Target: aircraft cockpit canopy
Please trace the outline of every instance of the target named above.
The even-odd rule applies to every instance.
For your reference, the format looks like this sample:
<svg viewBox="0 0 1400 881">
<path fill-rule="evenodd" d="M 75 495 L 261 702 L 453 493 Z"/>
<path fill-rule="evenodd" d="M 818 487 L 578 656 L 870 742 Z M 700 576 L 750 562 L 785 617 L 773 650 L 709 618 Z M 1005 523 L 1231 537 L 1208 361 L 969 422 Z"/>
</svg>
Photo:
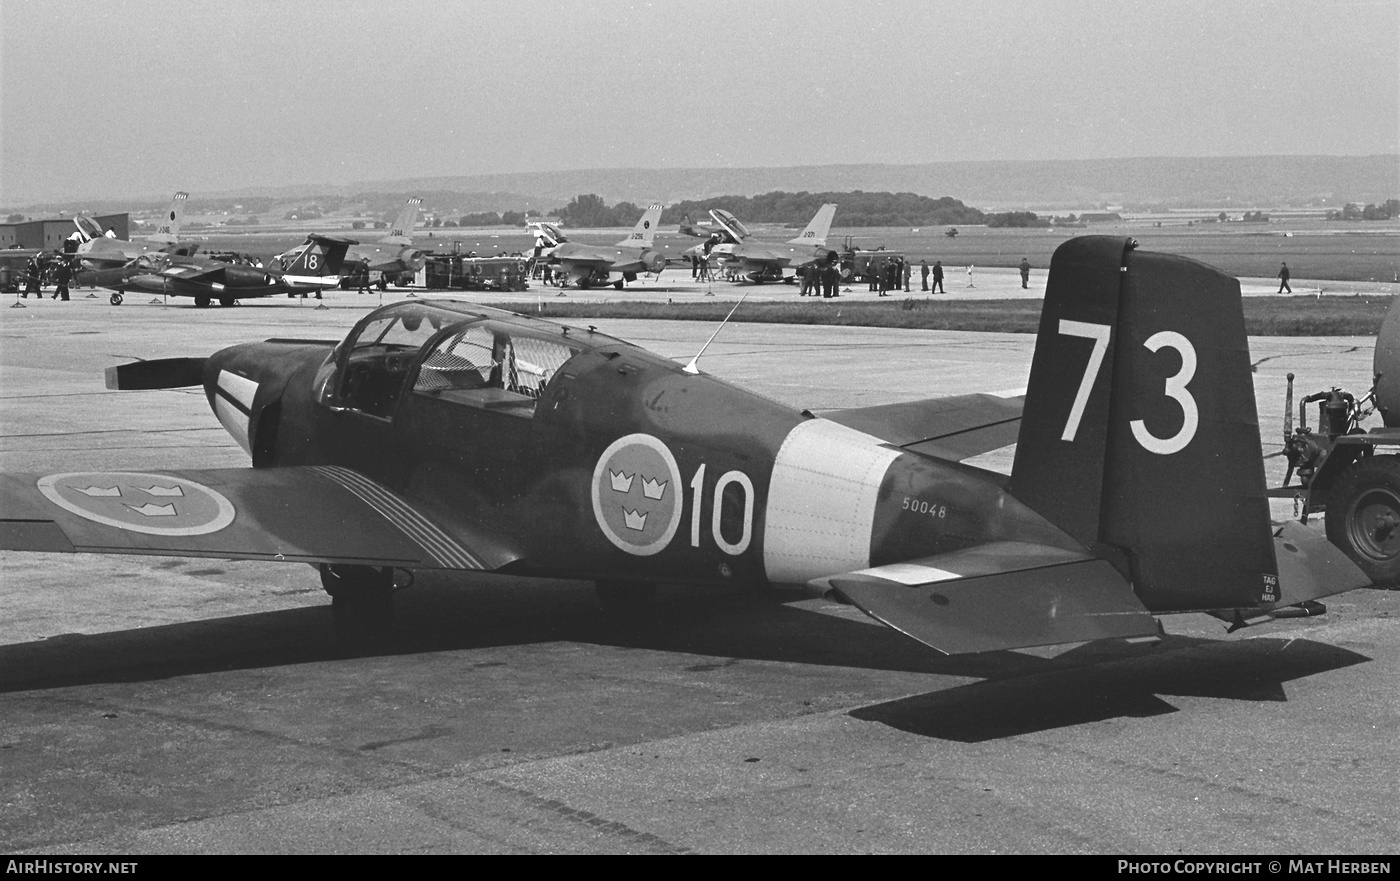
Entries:
<svg viewBox="0 0 1400 881">
<path fill-rule="evenodd" d="M 419 301 L 397 304 L 370 314 L 337 346 L 318 377 L 319 399 L 325 404 L 382 419 L 391 419 L 404 391 L 442 401 L 527 417 L 559 368 L 583 348 L 561 334 L 449 305 Z"/>
</svg>

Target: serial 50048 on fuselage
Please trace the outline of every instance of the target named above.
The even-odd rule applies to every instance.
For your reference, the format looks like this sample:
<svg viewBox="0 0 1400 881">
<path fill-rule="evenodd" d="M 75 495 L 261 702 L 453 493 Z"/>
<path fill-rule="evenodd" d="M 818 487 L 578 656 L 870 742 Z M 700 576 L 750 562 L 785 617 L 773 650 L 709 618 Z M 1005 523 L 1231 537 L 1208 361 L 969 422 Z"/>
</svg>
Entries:
<svg viewBox="0 0 1400 881">
<path fill-rule="evenodd" d="M 143 362 L 108 371 L 114 388 L 160 388 L 202 384 L 217 417 L 252 456 L 253 469 L 13 476 L 0 479 L 0 539 L 10 548 L 225 556 L 317 562 L 339 614 L 383 616 L 393 567 L 471 570 L 594 579 L 606 587 L 671 582 L 804 585 L 833 593 L 940 651 L 954 653 L 1156 633 L 1154 613 L 1208 611 L 1241 622 L 1367 583 L 1351 563 L 1304 526 L 1270 527 L 1237 281 L 1187 259 L 1138 252 L 1125 240 L 1091 237 L 1070 241 L 1055 254 L 1025 405 L 984 395 L 937 398 L 813 417 L 608 336 L 467 304 L 404 302 L 369 313 L 340 344 L 285 340 L 235 346 L 207 358 Z M 1016 441 L 1019 447 L 1011 478 L 967 466 L 961 459 Z"/>
</svg>

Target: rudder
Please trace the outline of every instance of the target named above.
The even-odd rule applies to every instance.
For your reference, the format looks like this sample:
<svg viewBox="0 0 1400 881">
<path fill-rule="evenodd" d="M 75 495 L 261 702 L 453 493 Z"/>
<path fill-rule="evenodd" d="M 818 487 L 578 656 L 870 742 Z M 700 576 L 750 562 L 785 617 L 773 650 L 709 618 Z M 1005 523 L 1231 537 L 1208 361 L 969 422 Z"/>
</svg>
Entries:
<svg viewBox="0 0 1400 881">
<path fill-rule="evenodd" d="M 1085 236 L 1062 244 L 1053 257 L 1009 491 L 1098 553 L 1120 561 L 1146 605 L 1157 612 L 1251 607 L 1276 603 L 1280 596 L 1265 486 L 1256 409 L 1238 282 L 1209 266 L 1185 258 L 1136 251 L 1132 240 Z"/>
</svg>

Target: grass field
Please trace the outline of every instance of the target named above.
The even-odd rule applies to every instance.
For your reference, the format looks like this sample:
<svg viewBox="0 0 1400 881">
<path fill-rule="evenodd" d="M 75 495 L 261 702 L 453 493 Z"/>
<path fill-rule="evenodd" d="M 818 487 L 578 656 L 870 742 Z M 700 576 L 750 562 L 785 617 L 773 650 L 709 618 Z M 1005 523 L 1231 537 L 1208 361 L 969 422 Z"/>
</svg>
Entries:
<svg viewBox="0 0 1400 881">
<path fill-rule="evenodd" d="M 833 229 L 828 242 L 839 248 L 848 234 L 859 248 L 885 247 L 904 252 L 912 261 L 941 259 L 946 266 L 1012 267 L 1025 256 L 1038 268 L 1047 267 L 1054 249 L 1066 239 L 1087 234 L 1134 237 L 1143 249 L 1198 259 L 1236 277 L 1275 277 L 1281 261 L 1287 261 L 1295 279 L 1386 282 L 1400 281 L 1400 222 L 1334 223 L 1306 219 L 1274 224 L 1210 224 L 1155 227 L 1144 223 L 1100 224 L 1080 229 L 991 229 L 984 227 L 960 227 L 958 237 L 944 236 L 946 227 Z M 414 241 L 420 249 L 450 252 L 457 241 L 461 250 L 489 254 L 531 250 L 534 240 L 521 229 L 454 229 L 416 230 Z M 207 250 L 238 250 L 261 257 L 284 251 L 304 240 L 309 227 L 233 234 L 223 229 L 190 230 L 191 235 L 204 236 Z M 611 243 L 621 240 L 629 230 L 568 230 L 569 235 L 582 243 Z M 657 235 L 657 246 L 677 256 L 699 240 L 663 230 Z M 318 231 L 371 241 L 376 231 L 323 228 Z M 758 236 L 767 241 L 783 241 L 796 231 L 773 227 L 759 230 Z"/>
<path fill-rule="evenodd" d="M 838 302 L 819 300 L 797 303 L 752 302 L 744 304 L 730 320 L 739 322 L 807 324 L 1020 333 L 1036 333 L 1042 305 L 1039 300 L 934 300 L 928 297 L 887 302 Z M 1352 296 L 1348 297 L 1248 297 L 1243 300 L 1247 334 L 1261 336 L 1327 336 L 1376 335 L 1393 298 Z M 625 302 L 611 303 L 585 302 L 563 304 L 549 299 L 528 312 L 532 315 L 552 319 L 632 318 L 720 322 L 733 306 L 733 301 L 677 304 Z"/>
</svg>

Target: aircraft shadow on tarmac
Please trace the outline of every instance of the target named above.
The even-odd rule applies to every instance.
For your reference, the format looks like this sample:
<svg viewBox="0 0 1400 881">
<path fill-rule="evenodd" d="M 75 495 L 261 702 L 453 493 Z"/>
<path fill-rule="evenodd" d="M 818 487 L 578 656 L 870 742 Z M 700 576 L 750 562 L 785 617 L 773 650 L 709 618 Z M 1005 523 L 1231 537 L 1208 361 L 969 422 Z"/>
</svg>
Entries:
<svg viewBox="0 0 1400 881">
<path fill-rule="evenodd" d="M 972 743 L 1124 717 L 1149 717 L 1178 711 L 1160 695 L 1205 697 L 1246 701 L 1286 701 L 1285 682 L 1369 661 L 1370 657 L 1336 646 L 1305 639 L 1259 638 L 1230 642 L 1170 635 L 1148 654 L 1101 658 L 1099 663 L 1065 663 L 1025 676 L 989 680 L 855 709 L 848 715 L 926 737 Z M 1090 644 L 1058 656 L 1055 660 L 1069 662 L 1077 652 L 1100 652 L 1100 645 Z"/>
<path fill-rule="evenodd" d="M 1124 716 L 1143 717 L 1176 711 L 1158 695 L 1193 695 L 1257 701 L 1285 700 L 1284 682 L 1370 660 L 1354 652 L 1309 640 L 1259 639 L 1225 642 L 1176 636 L 1155 647 L 1112 641 L 1085 645 L 1049 658 L 1008 651 L 944 657 L 889 629 L 864 620 L 812 611 L 788 594 L 765 591 L 722 594 L 685 588 L 663 588 L 654 610 L 622 623 L 599 609 L 589 584 L 483 576 L 462 578 L 424 572 L 417 586 L 397 596 L 397 636 L 381 646 L 347 645 L 333 635 L 329 606 L 291 609 L 90 635 L 67 635 L 0 647 L 0 694 L 103 683 L 154 681 L 184 675 L 328 661 L 353 657 L 407 655 L 562 642 L 715 658 L 683 668 L 685 674 L 699 676 L 741 660 L 948 676 L 945 688 L 852 710 L 851 716 L 928 737 L 975 742 Z"/>
</svg>

